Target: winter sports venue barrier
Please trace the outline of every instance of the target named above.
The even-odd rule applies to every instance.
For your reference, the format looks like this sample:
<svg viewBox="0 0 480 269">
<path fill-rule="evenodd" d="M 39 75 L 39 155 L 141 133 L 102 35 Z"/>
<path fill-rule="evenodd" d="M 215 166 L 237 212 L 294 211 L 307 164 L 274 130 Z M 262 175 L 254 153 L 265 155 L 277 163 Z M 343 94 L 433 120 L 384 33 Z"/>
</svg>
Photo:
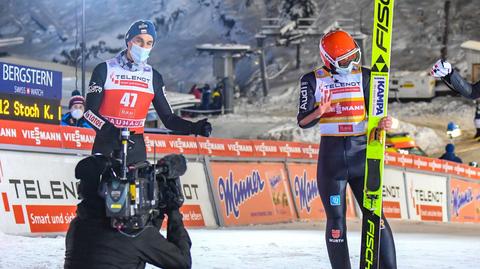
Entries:
<svg viewBox="0 0 480 269">
<path fill-rule="evenodd" d="M 186 198 L 185 204 L 181 209 L 186 225 L 190 227 L 208 227 L 287 222 L 297 220 L 325 220 L 325 212 L 318 193 L 316 177 L 316 163 L 318 156 L 318 145 L 298 142 L 205 138 L 200 137 L 145 134 L 145 138 L 149 160 L 170 153 L 183 153 L 189 161 L 187 172 L 181 179 L 183 192 Z M 78 201 L 77 188 L 78 181 L 74 176 L 74 168 L 77 162 L 89 154 L 95 137 L 94 130 L 71 127 L 0 120 L 0 231 L 11 234 L 39 235 L 64 233 L 74 216 Z M 418 156 L 387 153 L 383 192 L 384 213 L 390 218 L 424 221 L 480 222 L 480 169 L 441 160 Z M 359 212 L 350 189 L 344 197 L 330 197 L 330 202 L 335 204 L 346 203 L 348 218 L 358 218 Z"/>
</svg>

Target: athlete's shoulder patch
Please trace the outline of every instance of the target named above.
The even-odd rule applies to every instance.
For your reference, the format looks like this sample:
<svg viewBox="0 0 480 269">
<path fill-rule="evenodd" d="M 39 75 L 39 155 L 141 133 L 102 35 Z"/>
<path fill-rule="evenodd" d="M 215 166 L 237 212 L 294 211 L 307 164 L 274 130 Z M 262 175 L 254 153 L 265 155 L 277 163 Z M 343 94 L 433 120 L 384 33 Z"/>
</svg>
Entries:
<svg viewBox="0 0 480 269">
<path fill-rule="evenodd" d="M 329 74 L 331 73 L 327 71 L 324 67 L 320 67 L 320 68 L 314 70 L 315 76 L 317 78 L 322 78 L 332 76 Z"/>
<path fill-rule="evenodd" d="M 103 91 L 103 87 L 99 85 L 98 86 L 95 82 L 91 82 L 93 83 L 87 88 L 87 94 L 92 93 L 101 93 Z"/>
</svg>

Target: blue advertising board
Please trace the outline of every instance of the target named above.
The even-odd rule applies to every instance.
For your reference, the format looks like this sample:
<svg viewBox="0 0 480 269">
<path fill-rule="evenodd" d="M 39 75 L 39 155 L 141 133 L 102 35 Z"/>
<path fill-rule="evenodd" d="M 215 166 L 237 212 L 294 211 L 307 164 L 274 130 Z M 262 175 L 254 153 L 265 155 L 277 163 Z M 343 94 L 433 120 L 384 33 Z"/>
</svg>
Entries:
<svg viewBox="0 0 480 269">
<path fill-rule="evenodd" d="M 38 98 L 60 100 L 62 96 L 62 74 L 61 72 L 25 66 L 1 62 L 0 63 L 0 93 L 20 95 Z"/>
</svg>

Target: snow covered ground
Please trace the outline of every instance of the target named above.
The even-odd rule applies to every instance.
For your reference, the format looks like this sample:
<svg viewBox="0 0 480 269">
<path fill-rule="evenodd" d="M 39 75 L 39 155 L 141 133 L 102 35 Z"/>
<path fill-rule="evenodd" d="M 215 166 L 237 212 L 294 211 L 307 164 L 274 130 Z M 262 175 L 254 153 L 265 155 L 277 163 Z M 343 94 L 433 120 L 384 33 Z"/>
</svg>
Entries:
<svg viewBox="0 0 480 269">
<path fill-rule="evenodd" d="M 193 268 L 306 268 L 326 269 L 330 268 L 324 240 L 324 229 L 274 229 L 267 226 L 259 229 L 252 227 L 237 229 L 200 229 L 190 230 L 192 241 Z M 480 268 L 480 234 L 472 235 L 435 234 L 429 233 L 403 233 L 395 233 L 397 253 L 398 268 L 418 269 L 433 268 L 439 269 L 462 268 Z M 22 268 L 45 269 L 62 268 L 64 252 L 64 237 L 48 238 L 33 238 L 7 235 L 0 233 L 0 268 Z M 349 243 L 352 268 L 358 268 L 359 257 L 360 233 L 352 230 L 349 234 Z M 146 268 L 157 268 L 150 266 Z"/>
</svg>

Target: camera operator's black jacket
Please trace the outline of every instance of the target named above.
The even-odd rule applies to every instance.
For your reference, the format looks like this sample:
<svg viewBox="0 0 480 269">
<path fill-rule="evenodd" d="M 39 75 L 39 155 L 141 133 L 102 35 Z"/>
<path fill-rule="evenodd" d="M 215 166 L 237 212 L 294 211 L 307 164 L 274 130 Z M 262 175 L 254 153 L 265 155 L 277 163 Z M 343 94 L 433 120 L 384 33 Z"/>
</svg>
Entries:
<svg viewBox="0 0 480 269">
<path fill-rule="evenodd" d="M 105 202 L 98 194 L 98 188 L 100 177 L 110 163 L 108 163 L 109 158 L 91 156 L 80 161 L 75 170 L 75 177 L 81 179 L 79 189 L 83 199 L 77 210 L 77 216 L 71 223 L 66 238 L 65 268 L 71 269 L 120 268 L 144 268 L 146 263 L 165 268 L 191 268 L 191 257 L 190 253 L 191 241 L 182 221 L 182 216 L 178 210 L 172 210 L 168 212 L 167 239 L 158 232 L 163 219 L 156 219 L 152 222 L 152 226 L 148 227 L 136 237 L 128 237 L 111 228 L 110 222 L 105 213 Z"/>
<path fill-rule="evenodd" d="M 191 242 L 182 224 L 182 216 L 178 210 L 169 214 L 167 233 L 167 240 L 159 233 L 157 228 L 151 227 L 145 229 L 141 234 L 134 238 L 127 237 L 110 228 L 108 222 L 103 222 L 100 220 L 92 220 L 75 218 L 72 222 L 66 238 L 66 255 L 64 268 L 87 269 L 107 269 L 111 268 L 122 269 L 134 269 L 145 268 L 146 263 L 152 264 L 161 268 L 191 268 L 191 261 L 190 252 Z"/>
</svg>

